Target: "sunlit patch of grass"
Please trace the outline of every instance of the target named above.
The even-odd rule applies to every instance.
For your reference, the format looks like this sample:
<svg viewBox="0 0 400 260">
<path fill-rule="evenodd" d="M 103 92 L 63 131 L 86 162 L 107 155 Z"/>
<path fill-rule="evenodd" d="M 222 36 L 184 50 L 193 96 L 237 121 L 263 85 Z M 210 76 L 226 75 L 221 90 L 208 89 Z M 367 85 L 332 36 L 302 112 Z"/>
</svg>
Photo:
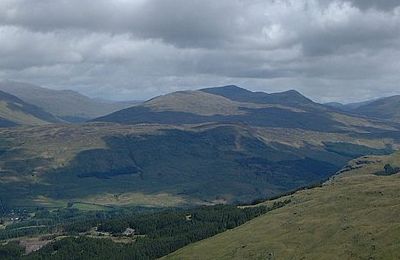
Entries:
<svg viewBox="0 0 400 260">
<path fill-rule="evenodd" d="M 75 202 L 74 202 L 70 208 L 77 209 L 83 211 L 99 211 L 108 210 L 111 208 L 105 206 L 91 203 Z"/>
<path fill-rule="evenodd" d="M 108 206 L 135 206 L 158 207 L 171 207 L 183 205 L 187 203 L 186 199 L 182 197 L 166 193 L 148 194 L 136 192 L 130 192 L 126 193 L 115 194 L 109 193 L 92 196 L 81 200 L 86 203 L 92 203 L 97 205 Z"/>
<path fill-rule="evenodd" d="M 38 196 L 32 200 L 33 203 L 39 206 L 47 207 L 52 208 L 63 208 L 67 207 L 68 202 L 64 200 L 58 200 L 54 199 L 44 196 Z"/>
</svg>

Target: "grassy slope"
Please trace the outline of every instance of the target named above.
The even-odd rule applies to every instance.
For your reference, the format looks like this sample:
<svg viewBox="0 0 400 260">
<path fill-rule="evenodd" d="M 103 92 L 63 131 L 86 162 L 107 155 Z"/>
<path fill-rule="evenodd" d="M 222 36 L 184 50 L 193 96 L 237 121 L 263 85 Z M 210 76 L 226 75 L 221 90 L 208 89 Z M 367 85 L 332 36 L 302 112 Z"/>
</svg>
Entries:
<svg viewBox="0 0 400 260">
<path fill-rule="evenodd" d="M 377 176 L 372 173 L 382 170 L 385 163 L 389 162 L 393 165 L 400 166 L 400 152 L 392 156 L 364 158 L 360 161 L 368 161 L 373 163 L 364 164 L 362 168 L 343 173 L 322 187 L 298 192 L 289 197 L 294 201 L 287 206 L 269 213 L 233 230 L 218 235 L 214 237 L 188 246 L 170 255 L 166 259 L 400 259 L 400 199 L 399 195 L 400 179 L 400 174 L 389 176 Z"/>
</svg>

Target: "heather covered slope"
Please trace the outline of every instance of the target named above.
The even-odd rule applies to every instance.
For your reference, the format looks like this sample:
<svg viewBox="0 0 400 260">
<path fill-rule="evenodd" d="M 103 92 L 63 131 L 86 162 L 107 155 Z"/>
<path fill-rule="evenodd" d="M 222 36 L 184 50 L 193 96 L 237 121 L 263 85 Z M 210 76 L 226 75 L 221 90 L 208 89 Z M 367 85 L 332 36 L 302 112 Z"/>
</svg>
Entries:
<svg viewBox="0 0 400 260">
<path fill-rule="evenodd" d="M 279 200 L 290 199 L 291 203 L 283 208 L 268 213 L 237 228 L 188 246 L 170 255 L 165 259 L 400 259 L 400 200 L 399 196 L 400 174 L 395 171 L 385 174 L 385 166 L 390 164 L 393 169 L 400 166 L 400 153 L 391 156 L 371 157 L 363 157 L 350 163 L 346 170 L 321 187 L 300 191 Z"/>
<path fill-rule="evenodd" d="M 0 91 L 0 127 L 4 127 L 20 125 L 40 125 L 52 123 L 61 122 L 61 120 L 50 114 L 44 111 L 40 108 L 33 105 L 29 104 L 14 96 L 4 92 Z"/>
<path fill-rule="evenodd" d="M 52 114 L 67 121 L 73 122 L 80 121 L 85 121 L 97 117 L 108 114 L 133 105 L 136 102 L 109 102 L 92 99 L 71 90 L 54 90 L 45 88 L 30 84 L 6 81 L 7 82 L 0 82 L 0 90 L 1 90 L 16 96 L 26 102 L 35 105 Z"/>
</svg>

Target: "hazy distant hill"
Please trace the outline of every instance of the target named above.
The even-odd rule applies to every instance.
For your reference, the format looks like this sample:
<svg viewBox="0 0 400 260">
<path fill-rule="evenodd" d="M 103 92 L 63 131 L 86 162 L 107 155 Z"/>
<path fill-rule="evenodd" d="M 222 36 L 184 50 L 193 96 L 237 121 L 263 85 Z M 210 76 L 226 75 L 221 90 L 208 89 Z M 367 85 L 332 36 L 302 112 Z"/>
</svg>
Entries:
<svg viewBox="0 0 400 260">
<path fill-rule="evenodd" d="M 94 120 L 94 121 L 113 122 L 125 124 L 148 123 L 175 124 L 187 124 L 211 122 L 229 123 L 233 122 L 262 127 L 275 127 L 296 128 L 319 131 L 341 131 L 355 126 L 361 130 L 372 127 L 381 128 L 372 121 L 343 113 L 339 110 L 327 107 L 314 102 L 295 91 L 269 94 L 262 92 L 253 92 L 234 86 L 221 87 L 204 89 L 197 91 L 181 91 L 154 98 L 140 105 L 125 109 Z"/>
<path fill-rule="evenodd" d="M 396 95 L 398 96 L 393 96 L 379 99 L 375 101 L 362 105 L 352 111 L 369 117 L 370 117 L 388 120 L 398 122 L 400 122 L 400 95 Z"/>
<path fill-rule="evenodd" d="M 324 105 L 330 107 L 338 109 L 345 111 L 350 110 L 346 107 L 347 106 L 339 102 L 327 102 L 329 103 L 324 103 Z"/>
<path fill-rule="evenodd" d="M 133 105 L 138 102 L 119 102 L 103 101 L 89 98 L 77 92 L 69 90 L 52 90 L 30 84 L 15 82 L 11 82 L 0 82 L 0 90 L 7 92 L 18 97 L 26 102 L 33 104 L 54 115 L 67 121 L 74 122 L 85 121 L 97 117 L 108 114 Z"/>
<path fill-rule="evenodd" d="M 342 111 L 346 111 L 351 112 L 359 108 L 360 107 L 368 105 L 380 99 L 379 97 L 378 99 L 366 100 L 366 101 L 351 103 L 343 104 L 339 102 L 330 102 L 323 104 L 326 106 L 342 110 Z"/>
<path fill-rule="evenodd" d="M 0 90 L 0 127 L 4 127 L 20 125 L 41 125 L 51 123 L 61 122 L 61 120 L 48 113 L 44 111 L 40 108 L 33 105 L 29 104 L 14 96 L 4 92 Z"/>
<path fill-rule="evenodd" d="M 277 200 L 290 200 L 291 203 L 275 211 L 270 212 L 243 225 L 210 238 L 190 245 L 173 253 L 164 259 L 178 259 L 182 260 L 191 259 L 400 259 L 400 211 L 398 191 L 400 183 L 400 173 L 385 176 L 385 165 L 389 164 L 393 168 L 400 167 L 400 154 L 395 154 L 391 156 L 375 157 L 364 157 L 354 161 L 345 169 L 349 170 L 342 173 L 333 180 L 326 183 L 321 187 L 303 190 Z M 264 204 L 272 205 L 273 201 Z"/>
</svg>

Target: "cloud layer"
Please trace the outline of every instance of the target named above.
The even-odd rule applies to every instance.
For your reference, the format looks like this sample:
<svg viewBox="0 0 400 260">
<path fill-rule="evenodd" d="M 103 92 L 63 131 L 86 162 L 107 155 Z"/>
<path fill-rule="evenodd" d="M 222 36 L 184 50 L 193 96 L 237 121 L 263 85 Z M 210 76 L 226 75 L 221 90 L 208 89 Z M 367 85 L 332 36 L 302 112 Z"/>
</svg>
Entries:
<svg viewBox="0 0 400 260">
<path fill-rule="evenodd" d="M 341 100 L 347 102 L 400 93 L 400 6 L 400 2 L 393 0 L 370 1 L 366 0 L 269 0 L 162 0 L 97 0 L 1 0 L 0 7 L 0 79 L 10 79 L 29 82 L 60 89 L 65 88 L 74 89 L 93 96 L 120 99 L 140 99 L 176 90 L 228 84 L 238 84 L 251 89 L 271 92 L 294 88 L 319 101 Z"/>
</svg>

